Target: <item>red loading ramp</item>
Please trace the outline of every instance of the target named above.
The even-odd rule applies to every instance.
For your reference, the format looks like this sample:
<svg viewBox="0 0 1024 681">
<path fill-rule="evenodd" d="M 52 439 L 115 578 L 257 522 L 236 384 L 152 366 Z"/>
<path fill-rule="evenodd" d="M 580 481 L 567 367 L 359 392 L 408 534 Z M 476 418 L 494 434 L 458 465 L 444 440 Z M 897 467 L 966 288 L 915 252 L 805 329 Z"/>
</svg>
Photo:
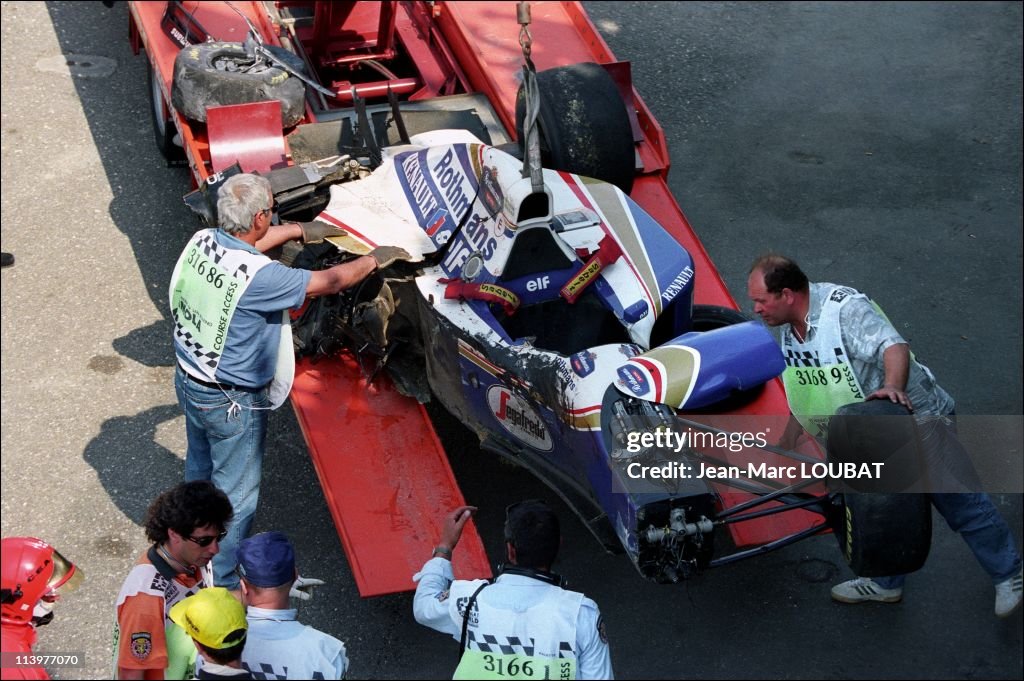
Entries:
<svg viewBox="0 0 1024 681">
<path fill-rule="evenodd" d="M 421 404 L 399 394 L 385 375 L 380 375 L 369 388 L 353 358 L 336 358 L 315 363 L 299 359 L 291 399 L 361 596 L 368 597 L 415 589 L 412 577 L 429 557 L 440 535 L 443 513 L 465 503 L 444 451 Z M 491 577 L 492 571 L 473 521 L 466 526 L 454 557 L 455 576 L 462 579 Z"/>
</svg>

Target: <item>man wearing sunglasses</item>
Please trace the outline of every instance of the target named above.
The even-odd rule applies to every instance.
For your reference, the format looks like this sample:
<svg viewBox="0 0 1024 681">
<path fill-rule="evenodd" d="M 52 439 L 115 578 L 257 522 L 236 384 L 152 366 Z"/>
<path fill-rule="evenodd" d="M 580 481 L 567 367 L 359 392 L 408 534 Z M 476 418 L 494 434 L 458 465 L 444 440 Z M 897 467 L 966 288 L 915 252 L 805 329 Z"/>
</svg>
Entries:
<svg viewBox="0 0 1024 681">
<path fill-rule="evenodd" d="M 148 508 L 144 524 L 151 547 L 140 557 L 122 585 L 116 604 L 114 659 L 115 679 L 190 679 L 194 670 L 196 650 L 189 636 L 169 619 L 169 612 L 176 603 L 213 584 L 208 564 L 218 553 L 233 515 L 231 504 L 226 495 L 209 481 L 184 482 L 161 494 Z"/>
<path fill-rule="evenodd" d="M 460 507 L 446 515 L 441 538 L 430 559 L 414 577 L 418 584 L 414 599 L 414 616 L 419 623 L 459 639 L 461 658 L 453 678 L 484 679 L 537 678 L 580 679 L 613 679 L 609 648 L 601 615 L 595 602 L 580 593 L 564 589 L 562 579 L 551 571 L 561 542 L 559 521 L 553 510 L 540 500 L 527 500 L 506 508 L 505 537 L 506 560 L 495 580 L 454 580 L 451 559 L 464 527 L 477 508 L 469 506 Z"/>
<path fill-rule="evenodd" d="M 173 338 L 177 361 L 175 390 L 186 419 L 187 450 L 185 480 L 210 480 L 230 497 L 236 517 L 213 565 L 215 585 L 238 590 L 233 556 L 240 540 L 249 535 L 257 507 L 269 411 L 281 406 L 291 390 L 294 368 L 289 311 L 300 307 L 308 296 L 331 295 L 355 285 L 379 268 L 410 255 L 401 249 L 384 245 L 364 256 L 316 272 L 288 267 L 263 254 L 296 238 L 308 243 L 322 242 L 325 238 L 345 236 L 346 232 L 321 222 L 272 225 L 274 199 L 269 180 L 256 174 L 242 173 L 226 179 L 217 192 L 218 229 L 199 230 L 186 245 L 171 276 L 169 296 L 174 327 Z"/>
</svg>

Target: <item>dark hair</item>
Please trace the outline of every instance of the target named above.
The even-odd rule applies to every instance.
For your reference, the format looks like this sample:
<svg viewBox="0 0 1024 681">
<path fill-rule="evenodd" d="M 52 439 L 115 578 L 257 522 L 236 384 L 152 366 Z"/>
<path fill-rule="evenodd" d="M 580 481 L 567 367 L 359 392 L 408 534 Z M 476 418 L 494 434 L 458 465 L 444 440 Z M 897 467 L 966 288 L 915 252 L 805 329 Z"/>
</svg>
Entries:
<svg viewBox="0 0 1024 681">
<path fill-rule="evenodd" d="M 168 540 L 168 530 L 172 529 L 177 533 L 186 537 L 191 535 L 196 528 L 211 525 L 223 530 L 233 517 L 233 509 L 228 497 L 210 481 L 200 480 L 182 483 L 162 493 L 148 508 L 144 524 L 149 541 L 159 544 Z"/>
<path fill-rule="evenodd" d="M 505 528 L 505 540 L 515 548 L 515 564 L 520 567 L 536 569 L 550 569 L 554 562 L 558 552 L 560 541 L 560 524 L 557 516 L 547 504 L 539 500 L 527 500 L 508 507 Z"/>
<path fill-rule="evenodd" d="M 242 655 L 246 640 L 247 629 L 237 629 L 227 635 L 224 639 L 224 643 L 238 641 L 229 647 L 217 649 L 208 647 L 197 641 L 196 642 L 205 658 L 212 662 L 217 664 L 226 665 L 239 659 Z"/>
<path fill-rule="evenodd" d="M 783 289 L 787 288 L 795 292 L 805 292 L 809 290 L 809 280 L 799 266 L 792 260 L 784 256 L 776 254 L 765 254 L 758 257 L 751 266 L 749 272 L 759 270 L 763 273 L 766 291 L 775 294 L 781 293 Z"/>
</svg>

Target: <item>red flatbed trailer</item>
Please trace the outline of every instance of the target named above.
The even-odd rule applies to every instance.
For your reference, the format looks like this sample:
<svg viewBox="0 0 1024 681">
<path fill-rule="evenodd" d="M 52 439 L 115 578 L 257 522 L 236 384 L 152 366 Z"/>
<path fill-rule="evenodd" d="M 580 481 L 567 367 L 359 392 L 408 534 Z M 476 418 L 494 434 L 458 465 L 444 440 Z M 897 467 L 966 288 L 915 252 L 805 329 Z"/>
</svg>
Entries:
<svg viewBox="0 0 1024 681">
<path fill-rule="evenodd" d="M 421 404 L 400 395 L 384 375 L 368 386 L 355 362 L 341 357 L 327 361 L 298 361 L 291 399 L 362 597 L 414 589 L 412 579 L 439 535 L 442 512 L 464 502 L 442 446 Z M 350 92 L 352 87 L 367 101 L 386 93 L 388 82 L 410 103 L 460 93 L 485 98 L 508 140 L 515 139 L 515 101 L 523 59 L 515 2 L 409 2 L 383 3 L 235 2 L 188 3 L 210 35 L 220 40 L 242 42 L 249 31 L 242 14 L 258 29 L 266 45 L 299 44 L 317 66 L 347 67 L 361 59 L 397 59 L 407 70 L 355 82 L 361 72 L 353 69 L 352 79 L 329 82 L 333 90 Z M 663 131 L 630 82 L 628 63 L 618 63 L 579 2 L 536 2 L 531 4 L 532 59 L 538 70 L 582 62 L 604 64 L 617 83 L 632 117 L 638 171 L 630 196 L 690 251 L 696 272 L 695 303 L 736 308 L 735 302 L 666 184 L 670 160 Z M 351 108 L 351 96 L 331 100 L 307 96 L 306 117 L 293 129 L 232 125 L 233 117 L 222 118 L 220 126 L 196 124 L 169 108 L 166 114 L 178 129 L 196 187 L 218 170 L 217 148 L 245 146 L 249 134 L 257 140 L 241 160 L 245 170 L 266 170 L 278 158 L 280 166 L 291 162 L 288 138 L 305 125 L 331 119 Z M 129 2 L 132 49 L 145 51 L 152 69 L 154 101 L 170 102 L 174 61 L 180 49 L 161 27 L 167 2 Z M 819 514 L 796 510 L 728 526 L 737 547 L 759 545 L 822 524 Z M 780 380 L 772 380 L 756 399 L 731 414 L 757 416 L 780 433 L 790 413 Z M 455 574 L 464 579 L 491 576 L 490 566 L 475 528 L 470 523 L 455 558 Z M 747 500 L 752 496 L 724 487 L 716 489 L 727 508 Z"/>
</svg>

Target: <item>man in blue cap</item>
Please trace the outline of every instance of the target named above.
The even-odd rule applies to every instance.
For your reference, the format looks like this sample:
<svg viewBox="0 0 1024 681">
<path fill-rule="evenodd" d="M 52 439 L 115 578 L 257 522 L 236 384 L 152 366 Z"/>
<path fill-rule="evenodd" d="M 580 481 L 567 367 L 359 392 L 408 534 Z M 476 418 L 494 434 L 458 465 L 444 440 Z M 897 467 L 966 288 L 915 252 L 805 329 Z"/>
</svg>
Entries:
<svg viewBox="0 0 1024 681">
<path fill-rule="evenodd" d="M 249 625 L 248 642 L 242 656 L 242 665 L 259 678 L 278 679 L 342 679 L 347 671 L 348 663 L 344 644 L 340 640 L 297 621 L 297 610 L 290 606 L 290 595 L 307 601 L 311 596 L 301 589 L 323 583 L 319 580 L 300 578 L 296 569 L 294 548 L 286 536 L 279 532 L 264 532 L 242 540 L 237 551 L 238 570 L 243 605 L 247 606 L 246 616 Z"/>
</svg>

